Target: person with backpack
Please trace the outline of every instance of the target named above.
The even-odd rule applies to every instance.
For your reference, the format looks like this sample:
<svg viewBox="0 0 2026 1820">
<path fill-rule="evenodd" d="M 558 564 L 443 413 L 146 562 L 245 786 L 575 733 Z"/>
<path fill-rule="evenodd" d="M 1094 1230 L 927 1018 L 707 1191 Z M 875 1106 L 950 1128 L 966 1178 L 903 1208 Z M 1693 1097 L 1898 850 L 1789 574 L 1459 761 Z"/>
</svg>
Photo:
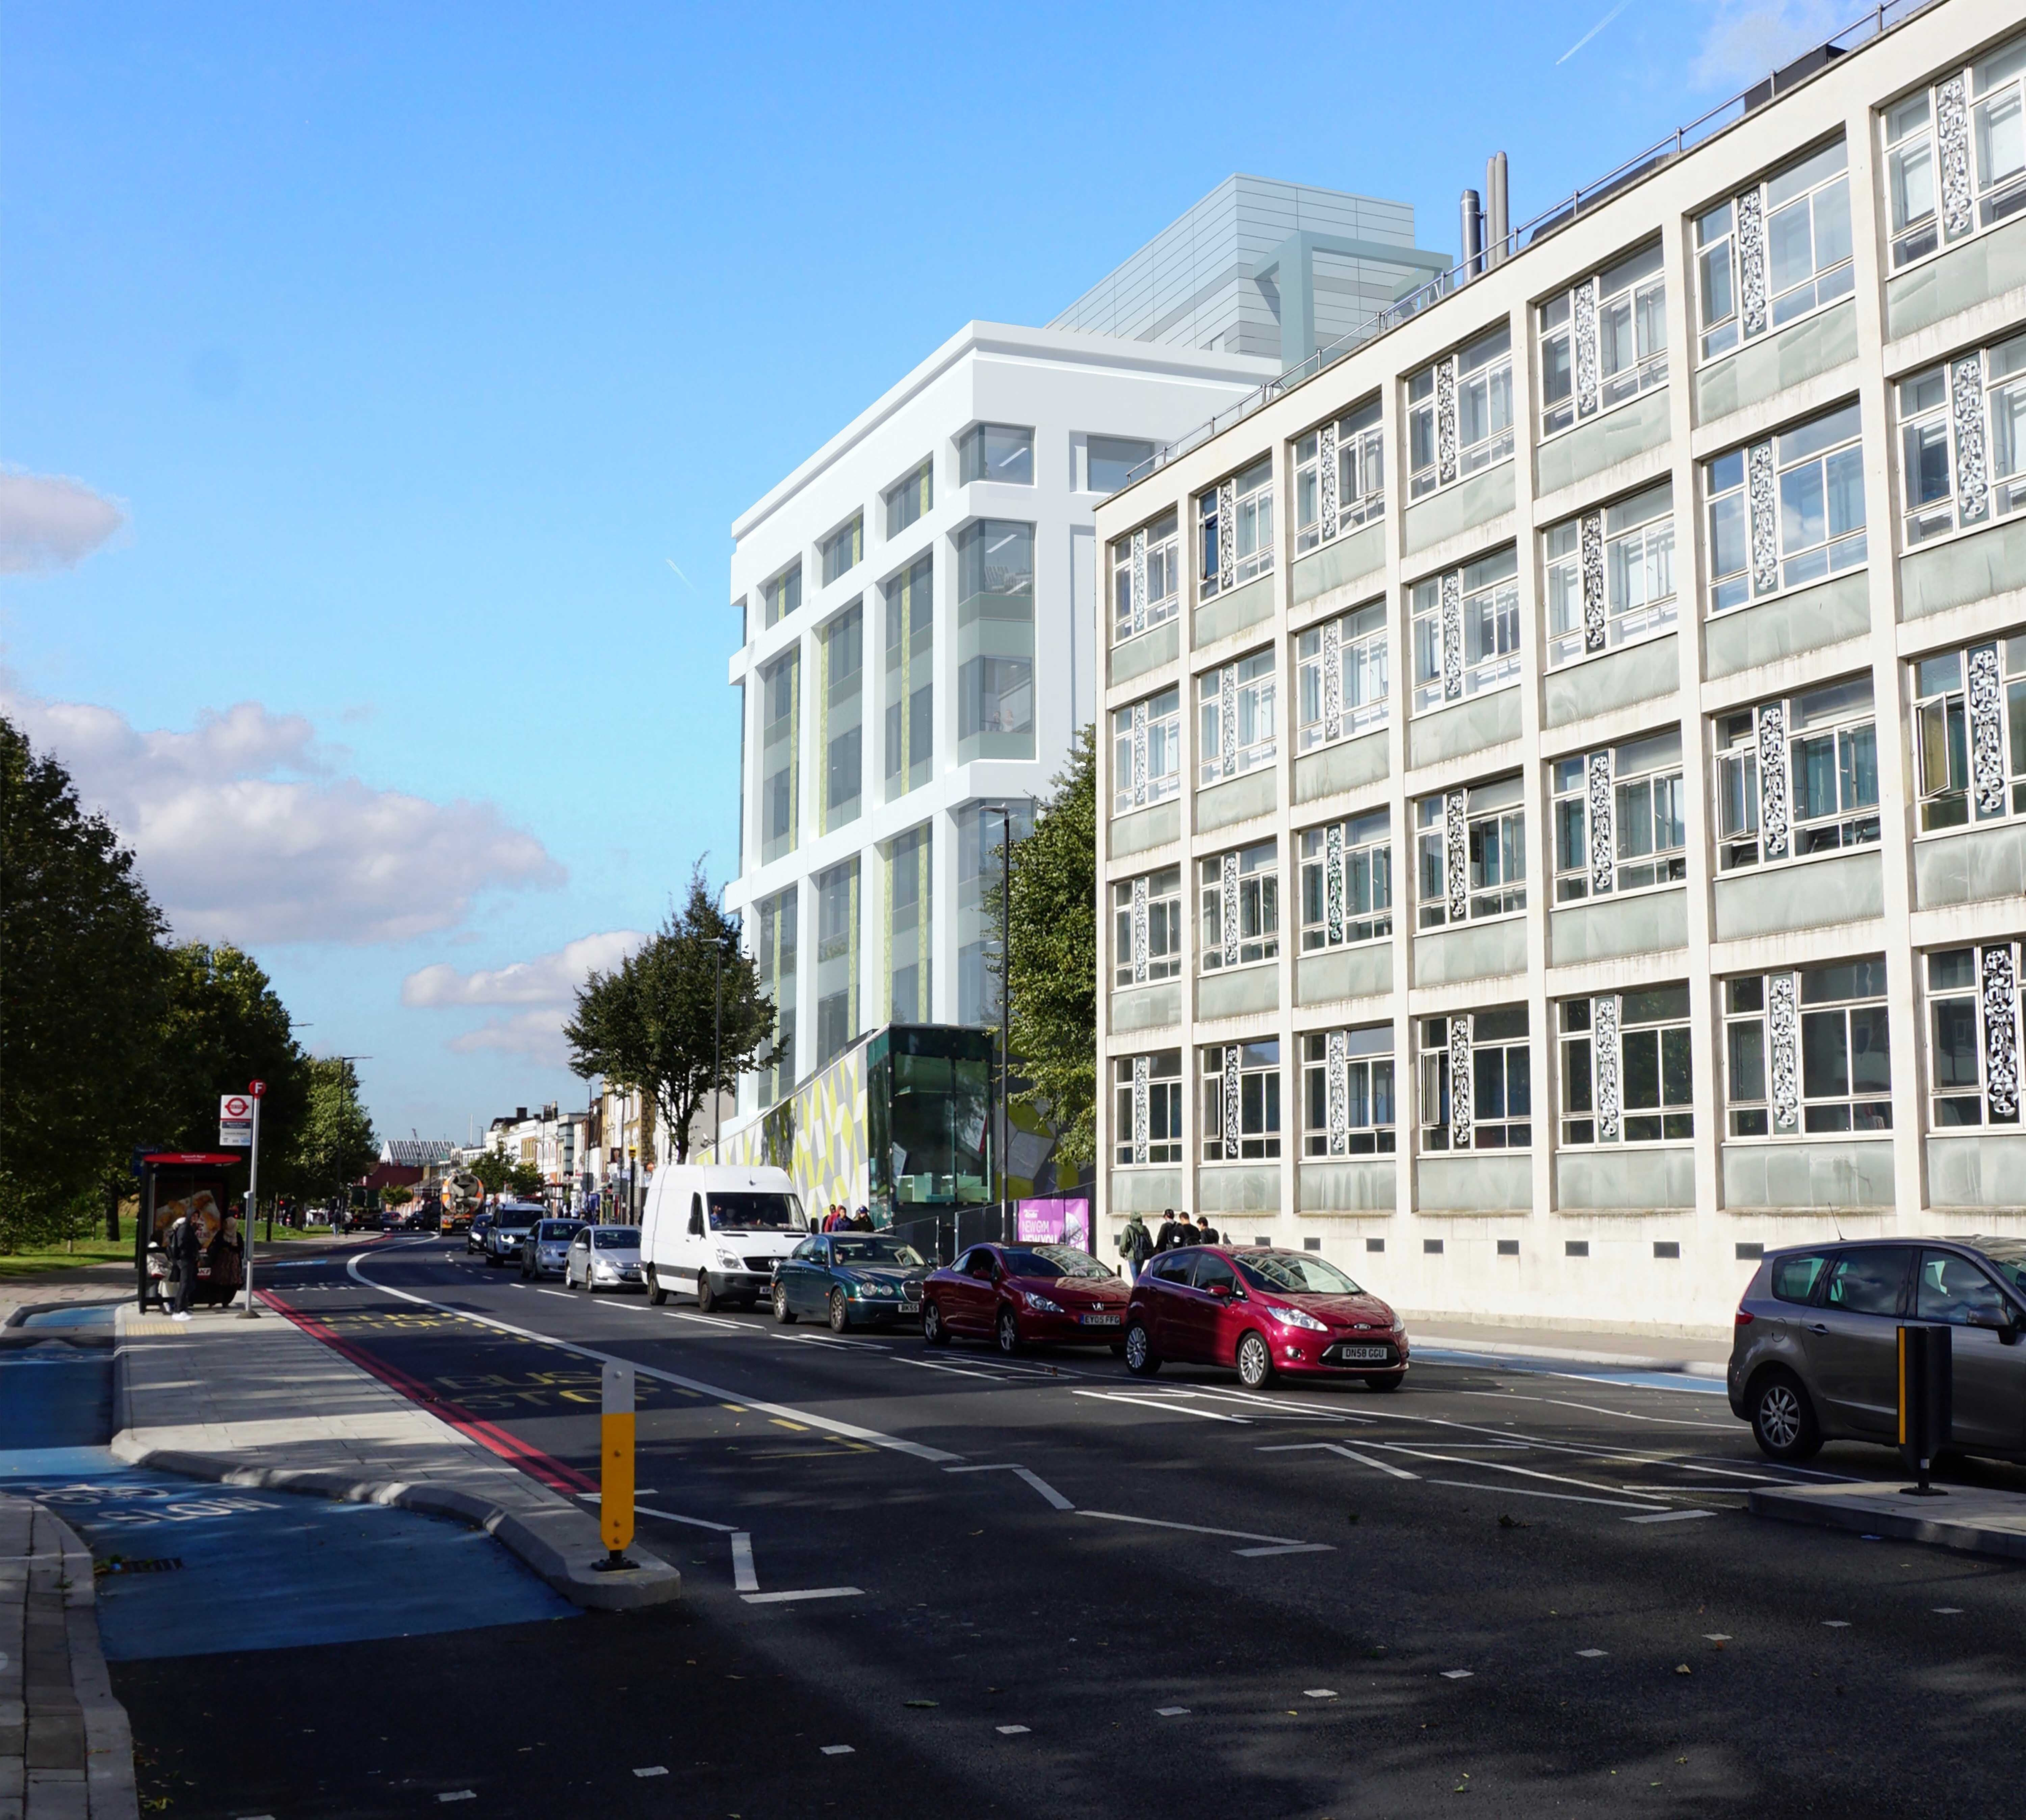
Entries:
<svg viewBox="0 0 2026 1820">
<path fill-rule="evenodd" d="M 1205 1215 L 1199 1214 L 1197 1217 L 1197 1230 L 1194 1242 L 1204 1245 L 1215 1245 L 1221 1242 L 1219 1232 L 1210 1225 Z"/>
<path fill-rule="evenodd" d="M 1155 1251 L 1162 1252 L 1196 1243 L 1196 1235 L 1185 1214 L 1178 1216 L 1173 1209 L 1164 1211 L 1164 1217 L 1155 1240 Z"/>
<path fill-rule="evenodd" d="M 1118 1239 L 1119 1253 L 1126 1263 L 1128 1281 L 1133 1281 L 1144 1267 L 1155 1248 L 1143 1216 L 1136 1211 L 1130 1215 Z"/>
</svg>

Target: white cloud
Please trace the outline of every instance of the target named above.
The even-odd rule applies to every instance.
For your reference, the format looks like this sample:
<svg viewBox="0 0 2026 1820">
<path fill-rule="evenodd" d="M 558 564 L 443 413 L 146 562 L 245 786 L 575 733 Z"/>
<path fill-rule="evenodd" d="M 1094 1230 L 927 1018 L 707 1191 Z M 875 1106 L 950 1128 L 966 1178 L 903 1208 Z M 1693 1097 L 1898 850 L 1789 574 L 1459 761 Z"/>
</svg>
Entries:
<svg viewBox="0 0 2026 1820">
<path fill-rule="evenodd" d="M 510 1016 L 492 1020 L 451 1039 L 446 1046 L 455 1053 L 493 1052 L 530 1057 L 554 1067 L 568 1065 L 568 1049 L 561 1031 L 576 990 L 592 971 L 613 970 L 649 938 L 641 932 L 619 929 L 580 938 L 554 951 L 498 969 L 461 972 L 444 962 L 409 974 L 402 983 L 402 1004 L 418 1008 L 518 1007 Z"/>
<path fill-rule="evenodd" d="M 72 567 L 103 544 L 127 522 L 121 506 L 69 477 L 0 472 L 0 573 L 24 573 Z"/>
<path fill-rule="evenodd" d="M 1822 42 L 1848 22 L 1847 14 L 1825 0 L 1718 0 L 1693 70 L 1694 79 L 1699 85 L 1735 90 L 1760 80 L 1799 53 Z"/>
<path fill-rule="evenodd" d="M 192 733 L 138 730 L 116 711 L 98 706 L 50 702 L 22 693 L 0 675 L 0 706 L 41 750 L 52 752 L 68 768 L 83 802 L 105 814 L 134 848 L 146 884 L 181 938 L 257 944 L 303 942 L 391 945 L 457 926 L 482 890 L 553 886 L 563 871 L 535 836 L 506 825 L 492 805 L 461 800 L 442 804 L 341 774 L 318 748 L 310 722 L 249 702 L 203 715 Z"/>
</svg>

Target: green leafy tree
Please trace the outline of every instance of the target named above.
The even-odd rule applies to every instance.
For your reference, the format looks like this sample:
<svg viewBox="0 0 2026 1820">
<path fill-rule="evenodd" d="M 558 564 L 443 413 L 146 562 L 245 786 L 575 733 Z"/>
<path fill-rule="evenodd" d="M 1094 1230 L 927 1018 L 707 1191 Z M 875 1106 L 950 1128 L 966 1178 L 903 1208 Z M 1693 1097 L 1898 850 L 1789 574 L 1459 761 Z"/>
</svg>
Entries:
<svg viewBox="0 0 2026 1820">
<path fill-rule="evenodd" d="M 303 1118 L 285 1168 L 290 1192 L 322 1200 L 337 1196 L 374 1167 L 380 1147 L 370 1118 L 358 1098 L 356 1077 L 350 1062 L 341 1058 L 315 1058 L 305 1064 L 308 1083 Z"/>
<path fill-rule="evenodd" d="M 565 1028 L 576 1072 L 602 1075 L 610 1083 L 642 1092 L 651 1100 L 670 1134 L 677 1162 L 687 1160 L 691 1121 L 714 1092 L 772 1059 L 776 1007 L 761 991 L 756 965 L 737 946 L 738 925 L 720 911 L 699 863 L 691 875 L 687 899 L 640 950 L 610 973 L 594 973 L 577 992 L 574 1014 Z M 721 1012 L 721 1035 L 715 1073 L 713 1053 Z"/>
<path fill-rule="evenodd" d="M 514 1167 L 503 1151 L 495 1148 L 484 1151 L 466 1166 L 470 1174 L 476 1177 L 488 1195 L 497 1195 L 507 1186 L 513 1175 Z"/>
<path fill-rule="evenodd" d="M 1009 1033 L 1016 1072 L 1027 1082 L 1011 1097 L 1046 1119 L 1058 1134 L 1057 1159 L 1071 1164 L 1095 1161 L 1096 937 L 1094 737 L 1088 726 L 1077 735 L 1066 768 L 1053 780 L 1052 794 L 1039 808 L 1031 835 L 1014 844 L 1011 857 L 1011 930 L 1004 928 L 998 895 L 991 893 L 989 917 L 999 943 L 993 969 L 1010 967 Z"/>
<path fill-rule="evenodd" d="M 83 810 L 65 770 L 0 719 L 0 1249 L 76 1235 L 104 1204 L 114 1220 L 133 1143 L 140 1137 L 157 1063 L 156 1034 L 167 1001 L 164 922 L 134 869 L 134 857 L 103 818 Z"/>
<path fill-rule="evenodd" d="M 380 1192 L 383 1205 L 389 1208 L 397 1208 L 407 1205 L 414 1200 L 414 1191 L 407 1186 L 389 1186 L 383 1187 Z"/>
<path fill-rule="evenodd" d="M 518 1198 L 529 1199 L 540 1197 L 544 1186 L 543 1179 L 539 1170 L 531 1164 L 517 1162 L 511 1165 L 506 1180 L 508 1187 Z"/>
</svg>

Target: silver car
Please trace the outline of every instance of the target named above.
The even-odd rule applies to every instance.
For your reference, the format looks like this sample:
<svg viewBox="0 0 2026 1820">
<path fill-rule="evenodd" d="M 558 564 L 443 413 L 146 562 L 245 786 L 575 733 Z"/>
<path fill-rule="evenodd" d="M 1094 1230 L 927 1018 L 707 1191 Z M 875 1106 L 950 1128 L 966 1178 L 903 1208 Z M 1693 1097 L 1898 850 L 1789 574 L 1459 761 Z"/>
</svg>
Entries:
<svg viewBox="0 0 2026 1820">
<path fill-rule="evenodd" d="M 2026 1461 L 2026 1348 L 2019 1344 L 2026 1322 L 2026 1240 L 1975 1238 L 1865 1241 L 1784 1249 L 1766 1256 L 1746 1290 L 1737 1311 L 1726 1385 L 1733 1411 L 1750 1423 L 1761 1450 L 1783 1462 L 1807 1460 L 1829 1439 L 1896 1444 L 1898 1410 L 1897 1327 L 1909 1322 L 1947 1324 L 1952 1329 L 1952 1447 L 1960 1452 Z"/>
<path fill-rule="evenodd" d="M 637 1226 L 605 1225 L 584 1228 L 576 1233 L 569 1246 L 564 1267 L 565 1287 L 582 1286 L 593 1293 L 601 1288 L 641 1287 L 640 1229 Z"/>
</svg>

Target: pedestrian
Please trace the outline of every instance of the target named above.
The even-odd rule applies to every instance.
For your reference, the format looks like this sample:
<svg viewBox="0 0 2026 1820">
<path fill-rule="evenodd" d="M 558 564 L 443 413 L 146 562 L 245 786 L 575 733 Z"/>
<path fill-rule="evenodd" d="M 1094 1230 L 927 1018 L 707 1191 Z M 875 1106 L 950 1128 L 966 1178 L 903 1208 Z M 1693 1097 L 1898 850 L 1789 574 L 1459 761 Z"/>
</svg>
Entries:
<svg viewBox="0 0 2026 1820">
<path fill-rule="evenodd" d="M 211 1284 L 214 1301 L 220 1307 L 228 1306 L 243 1283 L 244 1241 L 238 1226 L 239 1214 L 236 1208 L 227 1215 L 210 1248 Z"/>
<path fill-rule="evenodd" d="M 1155 1249 L 1163 1252 L 1196 1242 L 1195 1231 L 1189 1223 L 1185 1213 L 1178 1217 L 1175 1211 L 1171 1208 L 1164 1211 L 1163 1220 L 1157 1234 Z"/>
<path fill-rule="evenodd" d="M 202 1248 L 201 1233 L 193 1219 L 186 1211 L 172 1223 L 167 1236 L 166 1249 L 169 1256 L 172 1285 L 171 1318 L 188 1321 L 190 1304 L 194 1293 Z"/>
<path fill-rule="evenodd" d="M 853 1230 L 870 1233 L 875 1230 L 875 1223 L 867 1206 L 861 1205 L 852 1223 Z"/>
<path fill-rule="evenodd" d="M 1128 1281 L 1135 1281 L 1152 1255 L 1155 1246 L 1142 1215 L 1136 1211 L 1130 1215 L 1118 1239 L 1119 1253 L 1126 1263 Z"/>
<path fill-rule="evenodd" d="M 1205 1215 L 1199 1214 L 1197 1217 L 1197 1233 L 1195 1242 L 1206 1245 L 1214 1245 L 1221 1242 L 1218 1231 L 1210 1225 Z"/>
</svg>

